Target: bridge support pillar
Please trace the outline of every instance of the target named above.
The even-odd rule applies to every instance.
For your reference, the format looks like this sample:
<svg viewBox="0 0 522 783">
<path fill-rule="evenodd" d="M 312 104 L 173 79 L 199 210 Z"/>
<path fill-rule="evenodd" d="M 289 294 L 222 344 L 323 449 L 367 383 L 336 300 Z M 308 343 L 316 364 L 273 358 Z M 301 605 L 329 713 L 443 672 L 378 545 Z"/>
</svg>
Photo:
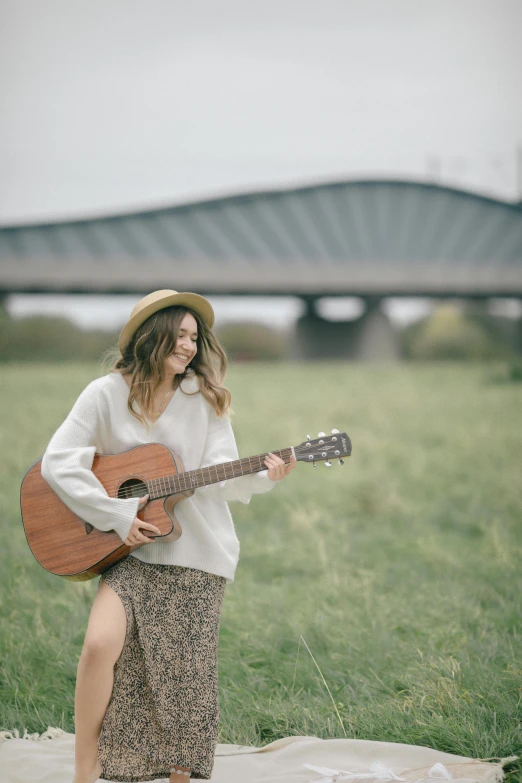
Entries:
<svg viewBox="0 0 522 783">
<path fill-rule="evenodd" d="M 295 322 L 291 351 L 291 358 L 303 360 L 325 358 L 342 358 L 349 359 L 353 358 L 352 354 L 353 342 L 352 336 L 353 328 L 353 322 L 332 322 L 321 317 L 316 310 L 316 303 L 319 298 L 309 297 L 304 300 L 306 307 L 306 312 Z"/>
<path fill-rule="evenodd" d="M 9 318 L 7 307 L 8 294 L 0 292 L 0 318 L 6 319 Z"/>
<path fill-rule="evenodd" d="M 350 321 L 328 321 L 317 314 L 316 305 L 317 298 L 306 298 L 307 311 L 296 321 L 290 358 L 304 360 L 308 359 L 329 358 L 352 360 L 396 360 L 400 358 L 400 350 L 397 337 L 386 314 L 380 308 L 380 298 L 365 300 L 366 310 L 360 318 Z"/>
<path fill-rule="evenodd" d="M 366 311 L 355 323 L 355 354 L 357 359 L 369 361 L 396 361 L 402 358 L 398 336 L 385 312 L 381 308 L 382 299 L 378 297 L 365 298 Z"/>
</svg>

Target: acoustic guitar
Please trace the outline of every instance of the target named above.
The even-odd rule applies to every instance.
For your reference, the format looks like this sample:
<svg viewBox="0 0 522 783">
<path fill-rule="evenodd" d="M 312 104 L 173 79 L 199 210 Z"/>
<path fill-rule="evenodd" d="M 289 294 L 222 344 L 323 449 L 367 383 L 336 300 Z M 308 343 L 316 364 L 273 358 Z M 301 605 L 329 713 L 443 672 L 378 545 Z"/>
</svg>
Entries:
<svg viewBox="0 0 522 783">
<path fill-rule="evenodd" d="M 191 496 L 197 488 L 264 470 L 267 453 L 185 472 L 180 458 L 163 445 L 153 443 L 139 446 L 117 455 L 95 455 L 92 470 L 110 497 L 123 498 L 149 496 L 149 501 L 138 513 L 139 518 L 157 527 L 162 533 L 158 536 L 142 530 L 146 534 L 161 541 L 175 541 L 181 536 L 182 530 L 173 510 L 177 503 Z M 29 546 L 37 561 L 49 572 L 74 581 L 89 580 L 101 574 L 142 544 L 131 547 L 124 545 L 115 531 L 100 531 L 80 518 L 65 505 L 41 475 L 41 459 L 26 472 L 21 487 L 21 509 L 24 528 Z M 334 429 L 329 437 L 321 432 L 314 441 L 309 438 L 298 446 L 272 452 L 288 464 L 292 453 L 298 461 L 309 462 L 316 468 L 316 462 L 321 461 L 330 467 L 332 458 L 338 458 L 343 465 L 343 457 L 350 455 L 352 447 L 348 435 Z"/>
</svg>

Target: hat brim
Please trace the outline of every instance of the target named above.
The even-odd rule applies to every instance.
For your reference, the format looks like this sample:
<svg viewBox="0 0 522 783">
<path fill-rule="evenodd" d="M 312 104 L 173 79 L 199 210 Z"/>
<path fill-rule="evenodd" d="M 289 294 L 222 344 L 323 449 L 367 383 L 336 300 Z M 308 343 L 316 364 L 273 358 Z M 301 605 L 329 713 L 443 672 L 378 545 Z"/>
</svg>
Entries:
<svg viewBox="0 0 522 783">
<path fill-rule="evenodd" d="M 208 300 L 197 294 L 189 292 L 176 292 L 159 298 L 140 309 L 138 313 L 131 317 L 121 332 L 118 341 L 120 351 L 123 352 L 138 328 L 152 315 L 160 310 L 170 306 L 177 305 L 185 306 L 193 310 L 200 315 L 207 326 L 212 329 L 214 322 L 214 311 Z"/>
</svg>

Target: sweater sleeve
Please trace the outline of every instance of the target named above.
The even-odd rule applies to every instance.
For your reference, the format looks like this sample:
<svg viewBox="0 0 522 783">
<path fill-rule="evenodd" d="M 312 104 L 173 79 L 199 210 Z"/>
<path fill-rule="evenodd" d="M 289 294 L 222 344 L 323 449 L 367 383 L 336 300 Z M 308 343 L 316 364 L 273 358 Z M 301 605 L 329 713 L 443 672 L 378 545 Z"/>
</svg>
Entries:
<svg viewBox="0 0 522 783">
<path fill-rule="evenodd" d="M 139 498 L 123 499 L 111 498 L 91 470 L 98 440 L 97 433 L 99 424 L 98 391 L 97 385 L 94 381 L 81 394 L 66 419 L 53 436 L 42 459 L 41 474 L 61 500 L 79 517 L 101 531 L 115 530 L 123 542 L 127 536 L 138 509 Z"/>
<path fill-rule="evenodd" d="M 275 482 L 268 478 L 268 469 L 259 472 L 222 481 L 196 489 L 196 492 L 208 497 L 217 498 L 227 501 L 237 500 L 247 505 L 253 494 L 268 492 L 275 486 Z M 239 459 L 238 449 L 230 420 L 226 417 L 217 417 L 215 411 L 211 409 L 207 434 L 201 468 Z"/>
</svg>

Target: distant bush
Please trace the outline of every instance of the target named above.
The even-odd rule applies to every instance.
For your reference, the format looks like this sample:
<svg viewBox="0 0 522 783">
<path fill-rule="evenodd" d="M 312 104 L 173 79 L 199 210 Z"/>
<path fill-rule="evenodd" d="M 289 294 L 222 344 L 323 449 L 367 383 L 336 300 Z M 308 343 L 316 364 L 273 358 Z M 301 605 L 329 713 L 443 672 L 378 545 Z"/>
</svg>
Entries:
<svg viewBox="0 0 522 783">
<path fill-rule="evenodd" d="M 522 383 L 522 361 L 515 361 L 508 365 L 507 372 L 507 377 L 508 381 L 516 383 Z"/>
<path fill-rule="evenodd" d="M 287 352 L 287 339 L 285 334 L 263 324 L 254 322 L 237 322 L 225 324 L 215 330 L 218 338 L 225 348 L 227 354 L 231 360 L 279 360 L 285 357 Z"/>
<path fill-rule="evenodd" d="M 65 361 L 72 360 L 97 361 L 115 346 L 117 338 L 115 333 L 96 330 L 84 331 L 67 319 L 62 317 L 34 316 L 23 318 L 10 318 L 0 316 L 0 361 Z M 283 358 L 286 353 L 286 339 L 285 335 L 262 324 L 250 322 L 224 324 L 215 332 L 232 360 L 275 360 Z"/>
<path fill-rule="evenodd" d="M 514 355 L 513 349 L 504 339 L 487 328 L 476 316 L 468 315 L 455 305 L 445 304 L 439 306 L 431 315 L 411 325 L 402 331 L 401 336 L 404 358 L 419 360 L 487 360 L 508 358 Z"/>
<path fill-rule="evenodd" d="M 522 318 L 515 319 L 497 315 L 492 315 L 486 312 L 480 306 L 475 308 L 471 304 L 467 310 L 469 319 L 474 323 L 478 324 L 490 337 L 494 343 L 502 344 L 511 349 L 513 355 L 522 354 Z"/>
<path fill-rule="evenodd" d="M 2 318 L 0 325 L 0 361 L 40 361 L 81 360 L 97 360 L 116 342 L 116 334 L 99 330 L 91 331 L 83 331 L 66 318 L 42 316 L 33 316 L 25 318 Z"/>
</svg>

